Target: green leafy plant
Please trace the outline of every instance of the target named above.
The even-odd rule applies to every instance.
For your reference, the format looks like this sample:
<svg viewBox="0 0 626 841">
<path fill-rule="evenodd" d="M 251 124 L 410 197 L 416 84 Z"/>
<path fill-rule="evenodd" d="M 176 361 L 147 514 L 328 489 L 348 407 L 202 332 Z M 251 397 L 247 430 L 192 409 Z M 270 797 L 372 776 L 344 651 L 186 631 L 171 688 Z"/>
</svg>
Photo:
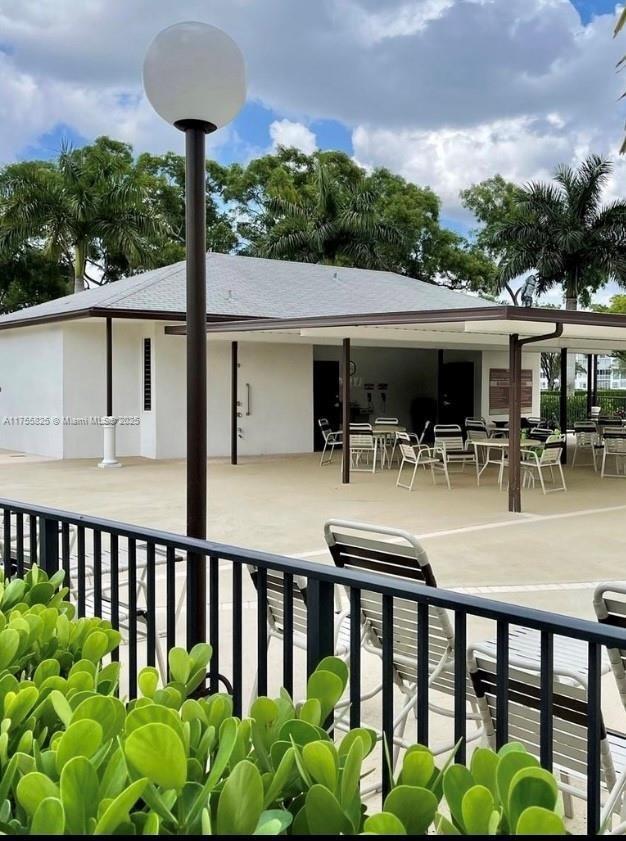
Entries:
<svg viewBox="0 0 626 841">
<path fill-rule="evenodd" d="M 204 680 L 212 651 L 208 644 L 168 652 L 170 681 L 162 687 L 157 669 L 146 667 L 138 675 L 138 698 L 127 702 L 118 697 L 119 663 L 103 661 L 119 643 L 119 636 L 105 620 L 76 618 L 60 574 L 50 577 L 34 566 L 24 580 L 0 581 L 0 834 L 253 835 L 425 834 L 435 823 L 440 832 L 501 834 L 556 833 L 562 826 L 556 783 L 521 746 L 510 745 L 497 755 L 483 748 L 474 752 L 470 770 L 450 763 L 439 769 L 430 750 L 417 744 L 407 750 L 380 811 L 370 815 L 364 791 L 373 761 L 366 762 L 377 743 L 377 733 L 362 726 L 339 735 L 348 668 L 334 656 L 323 659 L 308 680 L 305 700 L 296 703 L 284 689 L 277 698 L 259 697 L 252 703 L 248 718 L 234 717 L 232 697 L 226 694 L 193 697 Z"/>
<path fill-rule="evenodd" d="M 553 775 L 540 767 L 538 760 L 526 751 L 523 745 L 513 742 L 506 745 L 497 753 L 487 748 L 478 747 L 472 755 L 469 769 L 461 765 L 451 765 L 443 774 L 443 789 L 450 817 L 438 813 L 435 822 L 439 834 L 468 835 L 565 835 L 562 799 Z"/>
</svg>

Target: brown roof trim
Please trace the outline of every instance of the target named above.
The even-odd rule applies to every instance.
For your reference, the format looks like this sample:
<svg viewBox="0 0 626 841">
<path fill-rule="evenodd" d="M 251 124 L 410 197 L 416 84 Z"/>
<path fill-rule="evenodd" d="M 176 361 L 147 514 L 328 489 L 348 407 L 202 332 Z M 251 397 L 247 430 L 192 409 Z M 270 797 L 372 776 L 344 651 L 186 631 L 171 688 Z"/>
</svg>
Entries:
<svg viewBox="0 0 626 841">
<path fill-rule="evenodd" d="M 421 324 L 455 323 L 467 321 L 526 321 L 559 324 L 572 324 L 626 328 L 626 315 L 622 314 L 521 307 L 503 305 L 498 306 L 384 313 L 370 313 L 285 319 L 257 318 L 250 322 L 232 321 L 225 325 L 209 324 L 207 328 L 208 332 L 234 332 L 305 329 L 310 328 L 365 326 L 407 326 Z M 169 333 L 184 333 L 185 326 L 169 328 Z"/>
<path fill-rule="evenodd" d="M 164 310 L 135 310 L 119 308 L 91 307 L 69 312 L 19 318 L 6 322 L 0 321 L 0 330 L 6 330 L 21 327 L 42 325 L 59 322 L 95 317 L 122 319 L 153 320 L 162 321 L 178 321 L 185 322 L 187 315 L 183 312 L 175 312 Z M 251 316 L 207 314 L 207 324 L 218 323 L 236 320 L 239 324 L 255 318 Z M 24 312 L 28 312 L 27 308 Z"/>
</svg>

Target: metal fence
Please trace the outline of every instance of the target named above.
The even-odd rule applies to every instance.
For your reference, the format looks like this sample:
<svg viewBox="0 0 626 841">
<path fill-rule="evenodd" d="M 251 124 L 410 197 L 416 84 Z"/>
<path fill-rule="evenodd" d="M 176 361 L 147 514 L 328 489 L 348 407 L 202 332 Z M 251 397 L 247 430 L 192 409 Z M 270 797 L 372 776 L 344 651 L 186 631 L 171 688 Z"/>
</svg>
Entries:
<svg viewBox="0 0 626 841">
<path fill-rule="evenodd" d="M 2 558 L 6 574 L 21 574 L 35 562 L 48 571 L 64 568 L 79 614 L 107 617 L 123 633 L 124 643 L 116 657 L 123 657 L 129 679 L 121 691 L 135 697 L 137 674 L 143 664 L 164 666 L 164 651 L 175 645 L 185 645 L 187 622 L 185 595 L 187 552 L 207 558 L 207 638 L 214 649 L 207 678 L 209 692 L 225 688 L 232 693 L 236 716 L 243 713 L 254 674 L 259 695 L 278 682 L 292 693 L 297 680 L 311 672 L 322 657 L 334 652 L 337 589 L 342 591 L 351 616 L 361 616 L 362 601 L 375 593 L 380 602 L 381 657 L 376 662 L 363 652 L 360 622 L 351 622 L 346 642 L 349 665 L 349 726 L 364 724 L 378 728 L 390 745 L 394 743 L 394 718 L 397 711 L 395 647 L 401 643 L 395 621 L 400 614 L 410 619 L 403 633 L 411 635 L 411 645 L 404 639 L 405 651 L 415 651 L 415 730 L 408 735 L 423 744 L 431 743 L 432 729 L 429 702 L 433 687 L 429 685 L 429 648 L 432 644 L 432 610 L 448 610 L 454 632 L 451 716 L 452 745 L 461 740 L 456 759 L 466 761 L 468 682 L 466 648 L 476 628 L 493 627 L 496 674 L 494 690 L 496 707 L 495 732 L 497 747 L 507 742 L 509 734 L 509 646 L 513 628 L 537 630 L 539 687 L 536 700 L 539 725 L 537 753 L 544 767 L 552 769 L 554 758 L 554 713 L 557 701 L 553 694 L 554 642 L 560 637 L 580 641 L 585 651 L 588 687 L 586 754 L 582 761 L 586 769 L 587 827 L 598 827 L 601 805 L 601 741 L 604 731 L 601 714 L 601 647 L 626 648 L 626 631 L 600 624 L 362 571 L 357 572 L 292 558 L 193 539 L 166 532 L 0 499 Z M 282 608 L 281 640 L 269 652 L 268 603 L 279 598 Z M 372 710 L 363 699 L 370 681 L 381 681 L 381 706 Z M 381 753 L 382 791 L 389 787 L 389 769 Z M 297 647 L 305 612 L 305 646 Z M 280 592 L 275 587 L 276 576 L 282 577 Z"/>
<path fill-rule="evenodd" d="M 604 416 L 612 416 L 617 415 L 626 416 L 626 393 L 619 391 L 599 390 L 597 396 L 598 404 L 601 408 L 600 414 Z M 587 392 L 577 392 L 568 396 L 567 405 L 568 425 L 588 419 L 587 402 Z M 560 409 L 560 393 L 556 391 L 542 391 L 540 409 L 541 417 L 548 420 L 554 419 L 558 424 Z"/>
</svg>

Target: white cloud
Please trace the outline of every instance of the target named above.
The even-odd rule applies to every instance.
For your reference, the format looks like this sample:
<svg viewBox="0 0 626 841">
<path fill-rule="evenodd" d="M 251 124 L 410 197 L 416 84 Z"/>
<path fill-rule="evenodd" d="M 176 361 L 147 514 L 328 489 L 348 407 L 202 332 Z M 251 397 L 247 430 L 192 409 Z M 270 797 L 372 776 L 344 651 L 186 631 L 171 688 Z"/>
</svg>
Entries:
<svg viewBox="0 0 626 841">
<path fill-rule="evenodd" d="M 308 155 L 313 153 L 317 148 L 317 143 L 315 134 L 304 124 L 286 119 L 273 121 L 269 128 L 269 132 L 273 149 L 275 149 L 279 146 L 289 147 L 293 147 Z"/>
</svg>

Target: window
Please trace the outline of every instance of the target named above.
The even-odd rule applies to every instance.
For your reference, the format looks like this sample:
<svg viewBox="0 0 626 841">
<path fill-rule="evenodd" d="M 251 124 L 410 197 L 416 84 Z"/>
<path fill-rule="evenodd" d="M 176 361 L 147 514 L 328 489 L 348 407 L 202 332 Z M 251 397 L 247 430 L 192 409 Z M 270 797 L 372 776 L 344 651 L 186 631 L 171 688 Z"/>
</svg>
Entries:
<svg viewBox="0 0 626 841">
<path fill-rule="evenodd" d="M 152 405 L 152 381 L 151 358 L 151 339 L 146 337 L 143 341 L 143 407 L 144 411 L 151 411 Z"/>
</svg>

